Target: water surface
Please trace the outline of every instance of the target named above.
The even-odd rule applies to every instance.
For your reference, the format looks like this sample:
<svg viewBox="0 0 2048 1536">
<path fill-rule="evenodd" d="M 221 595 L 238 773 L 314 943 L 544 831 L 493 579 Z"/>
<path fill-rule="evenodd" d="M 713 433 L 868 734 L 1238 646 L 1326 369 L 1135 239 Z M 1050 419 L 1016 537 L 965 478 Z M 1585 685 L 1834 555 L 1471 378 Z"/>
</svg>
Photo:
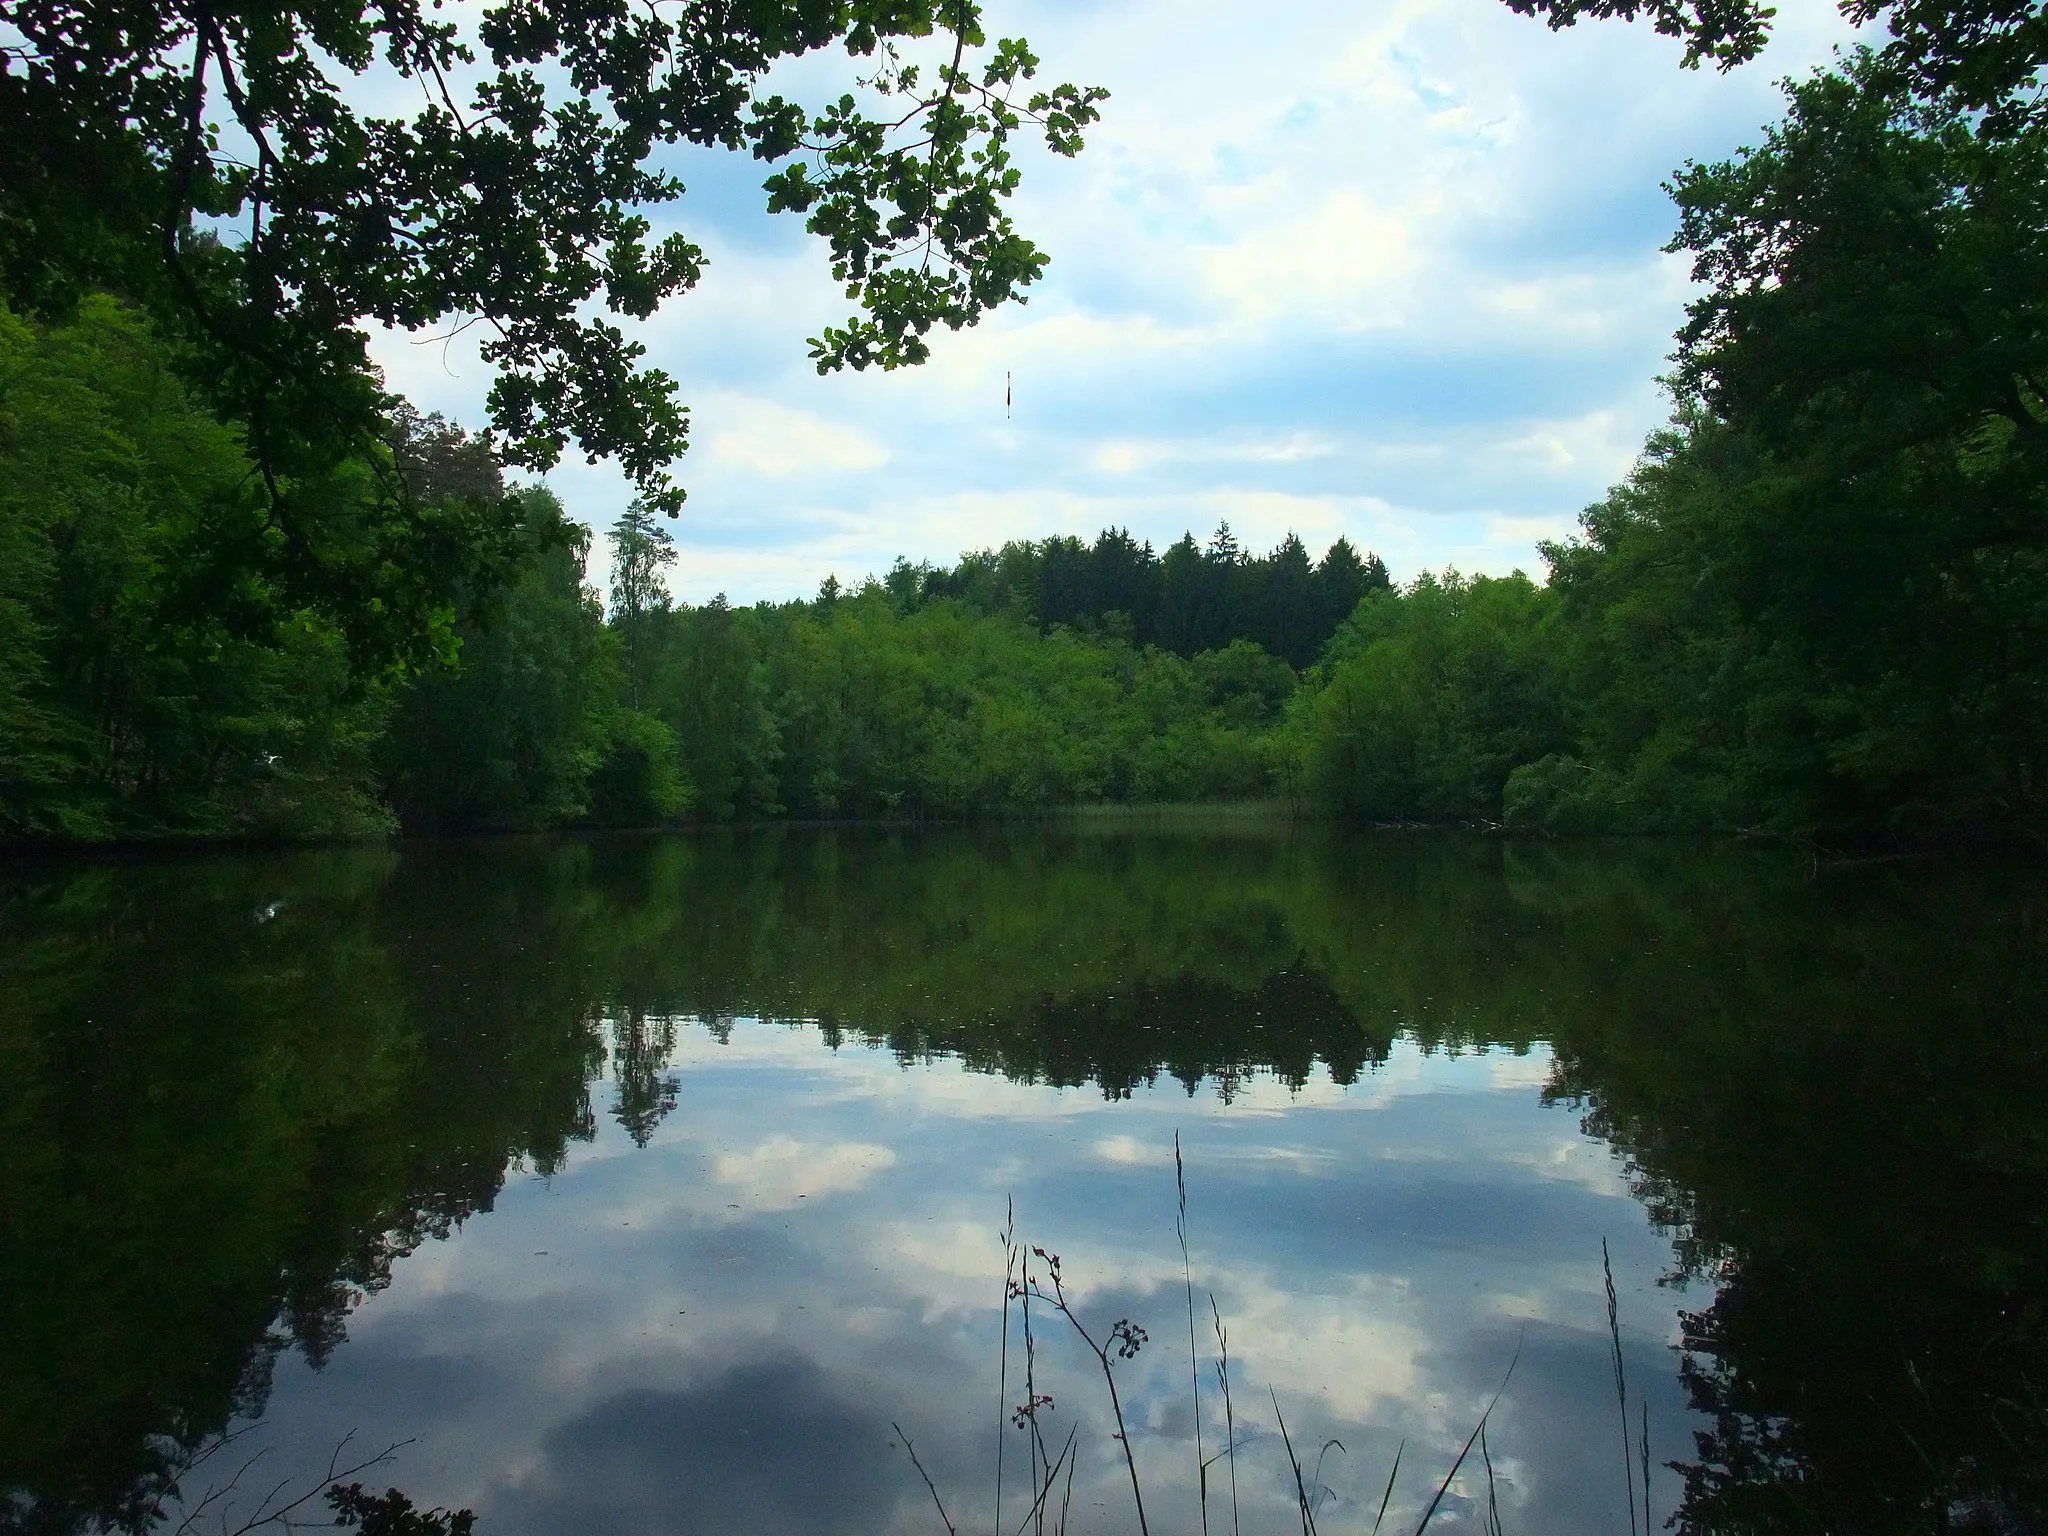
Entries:
<svg viewBox="0 0 2048 1536">
<path fill-rule="evenodd" d="M 2044 883 L 2035 869 L 1982 863 L 1845 867 L 1733 847 L 1537 845 L 1238 827 L 1232 830 L 721 834 L 23 866 L 0 872 L 0 1527 L 44 1532 L 168 1523 L 261 1452 L 248 1486 L 315 1482 L 336 1447 L 403 1445 L 366 1479 L 477 1514 L 480 1534 L 943 1532 L 904 1433 L 963 1531 L 991 1529 L 1002 1442 L 1005 1531 L 1026 1517 L 1029 1433 L 999 1426 L 1026 1394 L 1016 1310 L 1004 1387 L 1002 1227 L 1058 1256 L 1077 1313 L 1099 1336 L 1126 1317 L 1150 1335 L 1117 1379 L 1153 1531 L 1201 1529 L 1173 1142 L 1183 1149 L 1204 1452 L 1224 1445 L 1210 1296 L 1229 1333 L 1239 1527 L 1300 1529 L 1278 1401 L 1325 1532 L 1370 1531 L 1398 1449 L 1387 1529 L 1411 1530 L 1497 1390 L 1482 1466 L 1474 1450 L 1430 1528 L 1544 1533 L 1640 1529 L 1645 1409 L 1651 1524 L 1693 1529 L 1924 1531 L 2042 1507 L 2048 1078 Z M 1137 1528 L 1101 1376 L 1060 1318 L 1032 1316 L 1043 1431 L 1075 1451 L 1070 1530 Z M 1631 1445 L 1625 1470 L 1601 1244 L 1611 1253 Z M 1230 1529 L 1228 1460 L 1211 1468 L 1210 1529 Z"/>
</svg>

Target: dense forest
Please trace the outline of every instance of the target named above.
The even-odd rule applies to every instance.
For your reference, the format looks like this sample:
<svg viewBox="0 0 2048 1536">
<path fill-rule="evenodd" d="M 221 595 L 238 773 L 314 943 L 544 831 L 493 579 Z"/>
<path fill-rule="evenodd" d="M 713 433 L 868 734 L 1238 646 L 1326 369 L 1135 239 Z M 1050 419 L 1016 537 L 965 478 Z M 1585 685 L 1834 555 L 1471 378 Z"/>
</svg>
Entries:
<svg viewBox="0 0 2048 1536">
<path fill-rule="evenodd" d="M 356 346 L 292 420 L 244 375 L 250 352 L 117 262 L 58 272 L 9 246 L 0 327 L 0 841 L 39 843 L 176 836 L 325 837 L 771 817 L 976 817 L 1087 803 L 1281 797 L 1303 810 L 1377 822 L 1480 822 L 1552 833 L 1754 831 L 1823 839 L 2048 833 L 2048 132 L 2018 32 L 1912 27 L 1787 86 L 1788 114 L 1751 150 L 1676 175 L 1677 237 L 1700 286 L 1676 345 L 1671 420 L 1569 540 L 1543 547 L 1544 580 L 1422 572 L 1402 582 L 1342 539 L 1316 560 L 1296 537 L 1254 556 L 1225 529 L 1157 551 L 1121 530 L 1011 544 L 746 609 L 670 601 L 672 496 L 652 487 L 611 530 L 612 590 L 587 587 L 591 533 L 520 468 L 545 460 L 502 429 L 477 437 L 388 396 Z M 6 228 L 48 225 L 53 208 L 10 192 Z M 1725 63 L 1757 40 L 1694 41 Z"/>
<path fill-rule="evenodd" d="M 369 502 L 374 469 L 396 477 L 427 528 L 488 524 L 499 549 L 491 567 L 469 573 L 423 645 L 380 653 L 262 571 L 222 571 L 218 540 L 266 535 L 248 454 L 180 377 L 177 353 L 135 308 L 101 296 L 60 325 L 9 318 L 0 333 L 0 448 L 8 462 L 0 600 L 0 826 L 15 840 L 99 840 L 184 835 L 292 838 L 658 823 L 684 816 L 964 816 L 1101 800 L 1164 801 L 1261 795 L 1274 783 L 1271 745 L 1299 675 L 1250 636 L 1299 628 L 1308 655 L 1364 592 L 1386 589 L 1384 570 L 1340 541 L 1315 567 L 1295 540 L 1264 561 L 1243 559 L 1224 531 L 1204 552 L 1155 560 L 1117 533 L 1089 548 L 1061 539 L 966 559 L 956 572 L 897 570 L 843 593 L 829 581 L 815 600 L 737 609 L 673 605 L 661 582 L 675 552 L 663 521 L 638 504 L 610 533 L 614 581 L 602 597 L 584 581 L 590 537 L 543 487 L 512 488 L 479 440 L 394 402 L 384 463 L 345 467 L 323 494 Z M 1075 612 L 1079 582 L 1042 581 L 1048 570 L 1093 582 L 1098 603 L 1128 592 L 1101 578 L 1117 566 L 1172 598 L 1187 634 L 1217 642 L 1188 654 L 1139 641 L 1124 609 Z M 984 568 L 1005 573 L 991 596 L 962 578 Z"/>
<path fill-rule="evenodd" d="M 1105 529 L 1092 545 L 1071 536 L 1008 543 L 998 550 L 967 554 L 952 568 L 898 561 L 882 584 L 906 608 L 951 597 L 982 611 L 1013 613 L 1039 624 L 1112 634 L 1189 657 L 1247 639 L 1299 669 L 1308 667 L 1362 598 L 1391 585 L 1384 564 L 1373 553 L 1363 556 L 1342 536 L 1313 565 L 1306 547 L 1291 533 L 1265 558 L 1244 552 L 1225 522 L 1204 547 L 1189 532 L 1160 555 L 1122 529 Z"/>
</svg>

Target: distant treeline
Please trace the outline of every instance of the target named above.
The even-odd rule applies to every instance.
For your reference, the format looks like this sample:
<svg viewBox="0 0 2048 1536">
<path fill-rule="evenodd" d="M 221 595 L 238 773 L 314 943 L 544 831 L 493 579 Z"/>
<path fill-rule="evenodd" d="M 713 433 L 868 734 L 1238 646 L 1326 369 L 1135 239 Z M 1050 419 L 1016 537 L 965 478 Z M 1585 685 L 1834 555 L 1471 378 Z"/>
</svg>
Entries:
<svg viewBox="0 0 2048 1536">
<path fill-rule="evenodd" d="M 1287 662 L 1243 636 L 1189 658 L 1133 640 L 1113 609 L 1093 624 L 1041 627 L 1020 586 L 992 611 L 903 581 L 870 580 L 849 591 L 828 580 L 815 600 L 732 608 L 721 598 L 699 607 L 671 603 L 659 574 L 674 557 L 665 528 L 636 508 L 611 532 L 613 577 L 606 618 L 563 555 L 511 590 L 495 622 L 468 637 L 461 665 L 415 683 L 399 702 L 387 750 L 389 795 L 407 825 L 432 830 L 546 826 L 580 818 L 621 824 L 684 815 L 714 820 L 784 816 L 958 818 L 1102 801 L 1153 802 L 1266 795 L 1275 783 L 1269 746 L 1299 679 Z"/>
<path fill-rule="evenodd" d="M 1290 532 L 1270 555 L 1254 556 L 1243 550 L 1225 522 L 1204 547 L 1189 532 L 1160 554 L 1117 527 L 1105 530 L 1091 544 L 1072 536 L 1006 543 L 999 549 L 966 554 L 951 568 L 899 560 L 882 581 L 889 594 L 906 609 L 944 598 L 960 599 L 982 612 L 1015 614 L 1048 629 L 1056 625 L 1116 635 L 1188 657 L 1247 639 L 1299 669 L 1311 665 L 1338 626 L 1367 594 L 1389 588 L 1388 572 L 1376 554 L 1361 555 L 1341 535 L 1315 564 L 1300 539 Z"/>
</svg>

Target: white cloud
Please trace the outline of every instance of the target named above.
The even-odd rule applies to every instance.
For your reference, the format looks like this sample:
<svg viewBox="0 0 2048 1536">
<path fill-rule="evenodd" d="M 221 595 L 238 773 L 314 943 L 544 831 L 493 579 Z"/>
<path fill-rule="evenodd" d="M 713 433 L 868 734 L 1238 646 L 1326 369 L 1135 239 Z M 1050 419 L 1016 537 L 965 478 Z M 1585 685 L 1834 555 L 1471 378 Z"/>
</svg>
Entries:
<svg viewBox="0 0 2048 1536">
<path fill-rule="evenodd" d="M 861 430 L 770 400 L 732 394 L 697 406 L 698 431 L 704 436 L 706 456 L 714 462 L 775 479 L 805 475 L 857 472 L 874 469 L 888 462 L 889 449 Z"/>
<path fill-rule="evenodd" d="M 1244 220 L 1248 231 L 1240 238 L 1209 253 L 1204 263 L 1207 286 L 1220 308 L 1244 325 L 1302 318 L 1350 331 L 1402 324 L 1413 319 L 1411 286 L 1417 267 L 1416 232 L 1428 217 L 1434 196 L 1407 207 L 1375 205 L 1360 187 L 1342 187 L 1323 196 L 1311 208 L 1290 217 L 1284 212 L 1304 190 L 1285 182 L 1270 188 L 1262 218 Z"/>
<path fill-rule="evenodd" d="M 878 1173 L 894 1165 L 897 1155 L 887 1147 L 867 1142 L 807 1143 L 780 1133 L 744 1151 L 717 1154 L 711 1168 L 718 1181 L 744 1196 L 754 1209 L 784 1209 L 803 1199 L 859 1189 Z"/>
<path fill-rule="evenodd" d="M 1492 545 L 1512 548 L 1519 551 L 1528 549 L 1542 541 L 1566 540 L 1576 531 L 1577 523 L 1575 517 L 1520 517 L 1495 516 L 1488 520 L 1487 540 Z"/>
<path fill-rule="evenodd" d="M 759 166 L 693 152 L 683 167 L 693 193 L 661 215 L 689 231 L 710 255 L 702 286 L 635 331 L 696 411 L 677 593 L 689 600 L 807 596 L 829 571 L 848 581 L 902 556 L 948 560 L 964 548 L 1120 523 L 1157 542 L 1226 517 L 1254 548 L 1294 529 L 1313 544 L 1340 531 L 1388 556 L 1397 576 L 1453 562 L 1468 570 L 1535 569 L 1534 539 L 1561 530 L 1618 476 L 1665 408 L 1655 388 L 1688 287 L 1684 259 L 1660 252 L 1674 221 L 1658 183 L 1685 159 L 1727 155 L 1781 110 L 1773 80 L 1819 59 L 1847 33 L 1829 6 L 1788 8 L 1766 57 L 1729 75 L 1679 70 L 1676 45 L 1643 26 L 1604 22 L 1555 33 L 1491 0 L 1312 0 L 1253 12 L 1215 0 L 1006 0 L 992 18 L 1004 33 L 1030 36 L 1048 78 L 1100 81 L 1115 92 L 1085 154 L 1072 162 L 1025 151 L 1017 220 L 1054 258 L 1028 304 L 936 338 L 930 364 L 891 374 L 815 376 L 803 340 L 847 313 L 818 242 L 760 212 Z M 373 350 L 398 388 L 475 421 L 489 380 L 468 339 L 422 346 L 380 335 Z M 554 478 L 575 514 L 603 527 L 629 494 L 614 469 L 569 463 Z M 777 82 L 817 96 L 843 62 L 820 55 Z"/>
<path fill-rule="evenodd" d="M 1290 464 L 1331 457 L 1340 451 L 1332 439 L 1317 433 L 1298 431 L 1281 438 L 1233 442 L 1207 439 L 1113 440 L 1099 445 L 1090 457 L 1094 467 L 1111 474 L 1126 475 L 1166 464 Z"/>
<path fill-rule="evenodd" d="M 1170 1142 L 1154 1142 L 1142 1141 L 1127 1134 L 1121 1134 L 1098 1140 L 1093 1146 L 1094 1155 L 1100 1160 L 1119 1166 L 1171 1166 L 1175 1152 Z"/>
</svg>

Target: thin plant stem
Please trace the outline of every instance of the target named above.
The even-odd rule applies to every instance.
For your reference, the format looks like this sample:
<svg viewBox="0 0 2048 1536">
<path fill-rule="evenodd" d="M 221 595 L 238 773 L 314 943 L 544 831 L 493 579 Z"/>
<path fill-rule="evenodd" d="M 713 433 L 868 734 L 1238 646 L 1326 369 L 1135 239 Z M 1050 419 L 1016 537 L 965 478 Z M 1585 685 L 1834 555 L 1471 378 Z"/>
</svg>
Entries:
<svg viewBox="0 0 2048 1536">
<path fill-rule="evenodd" d="M 1508 1383 L 1518 1362 L 1523 1342 L 1518 1339 L 1518 1344 L 1501 1384 L 1429 1504 L 1415 1530 L 1415 1536 L 1421 1536 L 1441 1504 L 1460 1468 L 1483 1431 Z M 1631 1494 L 1631 1516 L 1633 1519 L 1633 1503 Z"/>
<path fill-rule="evenodd" d="M 1309 1497 L 1309 1513 L 1313 1514 L 1322 1505 L 1324 1493 L 1331 1493 L 1331 1488 L 1323 1479 L 1323 1462 L 1332 1450 L 1348 1455 L 1348 1450 L 1343 1450 L 1343 1443 L 1332 1435 L 1315 1454 L 1315 1468 L 1308 1479 L 1315 1490 Z"/>
<path fill-rule="evenodd" d="M 1149 1526 L 1143 1505 L 1141 1484 L 1108 1350 L 1110 1345 L 1115 1345 L 1121 1358 L 1132 1358 L 1145 1341 L 1145 1332 L 1125 1319 L 1119 1319 L 1110 1330 L 1107 1344 L 1098 1343 L 1082 1322 L 1065 1297 L 1058 1258 L 1039 1247 L 1032 1249 L 1044 1261 L 1053 1289 L 1050 1294 L 1040 1291 L 1040 1299 L 1047 1301 L 1064 1317 L 1097 1359 L 1103 1374 L 1117 1426 L 1116 1436 L 1123 1453 L 1132 1489 L 1141 1536 L 1149 1536 Z"/>
<path fill-rule="evenodd" d="M 1045 1485 L 1042 1480 L 1045 1469 L 1044 1448 L 1038 1414 L 1040 1402 L 1035 1383 L 1035 1339 L 1031 1316 L 1032 1278 L 1029 1271 L 1030 1250 L 1024 1247 L 1020 1252 L 1021 1281 L 1019 1290 L 1025 1341 L 1027 1402 L 1023 1411 L 1028 1423 L 1030 1437 L 1034 1501 L 1033 1506 L 1039 1536 L 1043 1536 L 1043 1512 Z"/>
<path fill-rule="evenodd" d="M 1206 1465 L 1204 1454 L 1200 1384 L 1197 1360 L 1195 1312 L 1193 1302 L 1187 1223 L 1187 1194 L 1180 1134 L 1176 1129 L 1174 1143 L 1177 1195 L 1178 1199 L 1176 1228 L 1182 1254 L 1188 1325 L 1190 1372 L 1198 1471 L 1198 1495 L 1202 1536 L 1208 1536 L 1206 1485 Z"/>
<path fill-rule="evenodd" d="M 1066 1536 L 1073 1489 L 1073 1477 L 1077 1459 L 1069 1454 L 1067 1462 L 1067 1472 L 1056 1536 Z M 1066 1450 L 1071 1453 L 1073 1446 L 1074 1430 L 1070 1429 Z"/>
<path fill-rule="evenodd" d="M 1298 1512 L 1301 1520 L 1303 1536 L 1314 1536 L 1313 1521 L 1298 1459 L 1293 1451 L 1289 1434 L 1277 1400 L 1277 1394 L 1269 1387 L 1278 1423 L 1283 1437 L 1283 1445 L 1292 1471 L 1297 1492 Z"/>
<path fill-rule="evenodd" d="M 1628 1419 L 1624 1364 L 1618 1325 L 1618 1301 L 1607 1240 L 1602 1236 L 1603 1271 L 1614 1373 L 1621 1427 L 1624 1468 L 1631 1536 L 1637 1532 L 1631 1437 Z"/>
<path fill-rule="evenodd" d="M 392 1460 L 398 1451 L 414 1442 L 410 1439 L 394 1442 L 375 1454 L 343 1466 L 343 1460 L 356 1434 L 352 1428 L 336 1444 L 325 1473 L 312 1482 L 305 1490 L 275 1508 L 272 1503 L 288 1490 L 291 1479 L 280 1480 L 265 1494 L 251 1515 L 231 1527 L 228 1522 L 235 1493 L 243 1477 L 260 1461 L 268 1448 L 258 1450 L 224 1483 L 209 1488 L 176 1526 L 174 1536 L 182 1536 L 194 1530 L 209 1512 L 215 1512 L 221 1536 L 242 1536 L 263 1526 L 277 1525 L 292 1531 L 299 1523 L 292 1518 L 300 1508 L 340 1481 Z M 190 1463 L 196 1467 L 211 1450 Z M 223 1446 L 234 1437 L 222 1437 Z"/>
<path fill-rule="evenodd" d="M 1286 1454 L 1292 1470 L 1297 1491 L 1297 1500 L 1304 1536 L 1317 1536 L 1317 1527 L 1314 1514 L 1314 1504 L 1304 1479 L 1300 1462 L 1292 1447 L 1291 1438 L 1275 1392 L 1269 1387 Z M 1333 1445 L 1342 1450 L 1341 1441 L 1332 1440 L 1325 1442 L 1323 1454 Z M 1320 1474 L 1321 1457 L 1319 1455 L 1315 1480 L 1319 1493 L 1321 1485 Z"/>
<path fill-rule="evenodd" d="M 950 1536 L 957 1536 L 957 1530 L 945 1510 L 935 1483 L 917 1455 L 909 1437 L 893 1419 L 890 1425 L 901 1441 L 913 1465 L 925 1482 L 932 1496 L 940 1517 Z"/>
<path fill-rule="evenodd" d="M 1405 1447 L 1405 1437 L 1397 1446 L 1397 1450 L 1383 1494 L 1373 1528 L 1373 1536 L 1377 1536 L 1385 1517 Z"/>
<path fill-rule="evenodd" d="M 1482 1424 L 1480 1439 L 1482 1460 L 1487 1480 L 1487 1514 L 1486 1523 L 1488 1536 L 1504 1536 L 1499 1513 L 1495 1472 L 1491 1460 L 1487 1435 Z"/>
<path fill-rule="evenodd" d="M 1036 1520 L 1042 1530 L 1044 1501 L 1048 1498 L 1063 1463 L 1067 1467 L 1070 1479 L 1073 1465 L 1072 1453 L 1077 1431 L 1071 1428 L 1060 1455 L 1050 1463 L 1051 1473 L 1027 1514 L 1018 1527 L 1015 1536 L 1023 1536 L 1023 1532 Z M 1063 1525 L 1056 1530 L 1063 1531 Z"/>
<path fill-rule="evenodd" d="M 1641 1455 L 1643 1518 L 1643 1534 L 1647 1536 L 1652 1531 L 1650 1505 L 1650 1465 L 1648 1408 L 1646 1399 L 1640 1402 L 1641 1418 Z"/>
<path fill-rule="evenodd" d="M 1230 1384 L 1227 1328 L 1222 1322 L 1214 1294 L 1209 1292 L 1213 1322 L 1220 1353 L 1217 1369 L 1226 1411 L 1226 1449 L 1230 1478 L 1232 1518 L 1232 1536 L 1239 1536 L 1239 1523 L 1237 1481 L 1235 1473 L 1235 1456 L 1237 1445 L 1234 1427 L 1234 1413 Z"/>
<path fill-rule="evenodd" d="M 1006 1224 L 1001 1236 L 1005 1257 L 1005 1277 L 1003 1291 L 1001 1325 L 1001 1349 L 999 1369 L 999 1404 L 993 1536 L 1001 1536 L 1006 1437 L 1005 1433 L 1009 1409 L 1007 1394 L 1007 1348 L 1013 1282 L 1017 1256 L 1014 1235 L 1014 1197 L 1006 1201 Z"/>
</svg>

